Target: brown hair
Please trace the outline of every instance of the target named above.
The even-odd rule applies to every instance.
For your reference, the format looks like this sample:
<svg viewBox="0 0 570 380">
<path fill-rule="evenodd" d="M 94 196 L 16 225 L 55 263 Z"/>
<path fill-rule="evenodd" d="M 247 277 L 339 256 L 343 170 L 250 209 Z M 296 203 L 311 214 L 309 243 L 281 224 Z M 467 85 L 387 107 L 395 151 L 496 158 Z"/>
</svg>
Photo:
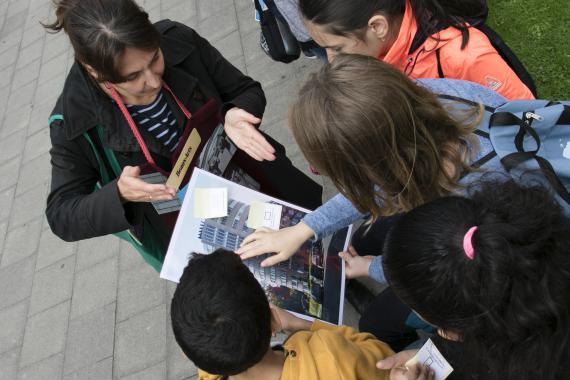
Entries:
<svg viewBox="0 0 570 380">
<path fill-rule="evenodd" d="M 75 58 L 81 63 L 90 65 L 99 75 L 97 81 L 109 81 L 113 83 L 119 83 L 127 80 L 119 75 L 117 67 L 118 60 L 124 53 L 127 47 L 139 49 L 145 51 L 153 51 L 159 48 L 161 40 L 161 35 L 154 27 L 150 21 L 147 13 L 132 0 L 54 0 L 57 20 L 51 24 L 44 25 L 45 28 L 53 32 L 64 30 L 69 37 L 75 53 Z"/>
<path fill-rule="evenodd" d="M 408 211 L 424 203 L 448 194 L 457 188 L 460 176 L 471 170 L 469 164 L 471 157 L 467 145 L 478 147 L 477 139 L 472 133 L 478 120 L 476 109 L 462 116 L 461 120 L 452 118 L 438 101 L 436 96 L 415 84 L 394 68 L 374 58 L 354 55 L 341 55 L 309 78 L 289 112 L 289 122 L 293 135 L 308 161 L 323 174 L 329 176 L 338 189 L 362 212 L 372 212 L 372 219 Z"/>
</svg>

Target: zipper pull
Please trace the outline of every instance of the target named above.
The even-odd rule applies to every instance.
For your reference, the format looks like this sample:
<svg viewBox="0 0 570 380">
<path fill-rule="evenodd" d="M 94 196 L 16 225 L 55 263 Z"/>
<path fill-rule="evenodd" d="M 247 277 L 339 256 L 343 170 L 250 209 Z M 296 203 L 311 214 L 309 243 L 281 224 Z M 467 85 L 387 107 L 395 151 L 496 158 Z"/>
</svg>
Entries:
<svg viewBox="0 0 570 380">
<path fill-rule="evenodd" d="M 539 121 L 543 121 L 544 119 L 543 117 L 535 113 L 531 112 L 526 112 L 525 115 L 526 118 L 529 119 L 534 119 Z"/>
</svg>

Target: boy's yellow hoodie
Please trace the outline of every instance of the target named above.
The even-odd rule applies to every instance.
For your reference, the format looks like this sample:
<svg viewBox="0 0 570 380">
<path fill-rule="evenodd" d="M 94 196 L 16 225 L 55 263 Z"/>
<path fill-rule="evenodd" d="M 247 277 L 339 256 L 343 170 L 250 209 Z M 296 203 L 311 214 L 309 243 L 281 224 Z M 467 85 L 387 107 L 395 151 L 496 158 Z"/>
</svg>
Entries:
<svg viewBox="0 0 570 380">
<path fill-rule="evenodd" d="M 283 345 L 286 356 L 284 364 L 281 380 L 337 380 L 374 379 L 389 380 L 389 371 L 383 371 L 376 368 L 376 362 L 381 359 L 394 354 L 388 345 L 376 339 L 373 335 L 366 333 L 359 333 L 351 327 L 330 325 L 316 320 L 309 331 L 300 331 L 290 336 Z M 221 380 L 222 376 L 209 374 L 203 371 L 199 371 L 199 380 Z"/>
</svg>

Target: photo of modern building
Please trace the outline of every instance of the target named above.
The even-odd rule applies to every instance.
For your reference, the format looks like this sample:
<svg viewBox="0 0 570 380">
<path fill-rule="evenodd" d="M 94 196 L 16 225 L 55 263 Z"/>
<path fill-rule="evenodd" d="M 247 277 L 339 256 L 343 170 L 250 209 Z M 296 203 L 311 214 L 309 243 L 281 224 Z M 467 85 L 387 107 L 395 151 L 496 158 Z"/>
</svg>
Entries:
<svg viewBox="0 0 570 380">
<path fill-rule="evenodd" d="M 260 264 L 267 256 L 260 256 L 244 261 L 265 290 L 271 302 L 281 307 L 301 313 L 320 317 L 322 306 L 324 279 L 323 257 L 324 255 L 321 241 L 305 243 L 298 252 L 288 260 L 272 267 L 263 268 Z M 254 231 L 246 225 L 249 211 L 249 205 L 229 198 L 228 207 L 228 216 L 221 218 L 206 219 L 201 222 L 199 233 L 199 238 L 203 244 L 206 252 L 211 252 L 219 248 L 224 248 L 233 251 L 237 250 L 244 238 Z M 297 224 L 306 213 L 283 205 L 280 228 Z"/>
</svg>

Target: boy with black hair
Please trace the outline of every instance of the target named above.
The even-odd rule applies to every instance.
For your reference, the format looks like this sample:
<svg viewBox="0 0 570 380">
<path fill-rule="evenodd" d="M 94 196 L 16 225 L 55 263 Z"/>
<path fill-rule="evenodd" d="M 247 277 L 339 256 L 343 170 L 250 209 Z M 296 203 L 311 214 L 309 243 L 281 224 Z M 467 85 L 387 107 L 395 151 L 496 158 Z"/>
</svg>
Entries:
<svg viewBox="0 0 570 380">
<path fill-rule="evenodd" d="M 199 380 L 245 379 L 283 380 L 294 379 L 388 379 L 389 372 L 376 369 L 375 362 L 394 353 L 390 348 L 369 334 L 356 332 L 353 328 L 336 326 L 317 321 L 308 322 L 274 306 L 270 306 L 262 288 L 249 270 L 235 253 L 220 249 L 209 255 L 196 255 L 190 261 L 181 278 L 172 301 L 171 314 L 174 335 L 183 352 L 200 368 Z M 270 348 L 270 340 L 273 333 L 283 330 L 292 333 L 279 350 Z"/>
</svg>

